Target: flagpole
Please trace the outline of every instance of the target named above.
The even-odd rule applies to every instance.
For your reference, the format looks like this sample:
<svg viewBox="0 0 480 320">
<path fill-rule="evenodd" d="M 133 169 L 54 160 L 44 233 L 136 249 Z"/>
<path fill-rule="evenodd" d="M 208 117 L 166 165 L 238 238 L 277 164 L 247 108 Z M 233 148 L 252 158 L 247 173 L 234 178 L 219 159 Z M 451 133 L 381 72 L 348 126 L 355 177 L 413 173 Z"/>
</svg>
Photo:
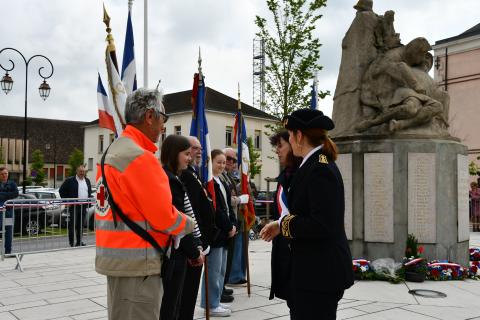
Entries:
<svg viewBox="0 0 480 320">
<path fill-rule="evenodd" d="M 208 270 L 208 256 L 204 256 L 204 272 L 205 278 L 204 276 L 205 282 L 205 310 L 206 320 L 210 320 L 209 292 L 208 277 L 209 279 Z M 201 51 L 199 46 L 198 59 L 198 87 L 201 87 L 203 84 L 203 76 L 201 64 L 202 62 Z M 198 140 L 201 141 L 200 132 L 200 127 L 201 126 L 197 125 L 197 133 L 196 135 Z M 203 174 L 203 170 L 199 170 L 200 178 L 201 180 L 206 179 L 202 176 Z M 197 99 L 201 98 L 197 93 Z M 202 162 L 201 166 L 208 165 L 203 163 Z M 198 108 L 197 111 L 197 118 L 198 116 Z M 206 145 L 201 147 L 206 148 Z M 200 92 L 199 88 L 197 92 Z"/>
<path fill-rule="evenodd" d="M 144 0 L 144 88 L 148 88 L 148 0 Z"/>
<path fill-rule="evenodd" d="M 248 232 L 245 211 L 247 210 L 245 204 L 241 204 L 241 213 L 244 217 L 243 226 L 243 245 L 247 275 L 247 293 L 249 298 L 251 295 L 251 289 L 250 272 L 249 263 L 248 240 L 247 234 Z M 240 165 L 240 180 L 242 186 L 242 180 L 244 179 L 243 172 L 243 139 L 242 141 L 243 133 L 243 118 L 241 110 L 240 86 L 238 82 L 238 99 L 237 103 L 238 111 L 238 133 L 237 142 L 240 146 L 241 153 L 237 156 L 242 160 L 242 165 Z"/>
</svg>

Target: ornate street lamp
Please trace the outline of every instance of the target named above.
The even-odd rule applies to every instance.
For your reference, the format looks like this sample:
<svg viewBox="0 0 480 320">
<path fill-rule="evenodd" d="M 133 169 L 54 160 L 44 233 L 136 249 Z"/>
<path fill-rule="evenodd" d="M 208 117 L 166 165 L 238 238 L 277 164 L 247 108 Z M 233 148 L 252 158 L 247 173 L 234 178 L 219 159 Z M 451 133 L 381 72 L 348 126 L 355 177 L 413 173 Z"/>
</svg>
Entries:
<svg viewBox="0 0 480 320">
<path fill-rule="evenodd" d="M 49 78 L 53 75 L 54 69 L 52 62 L 45 56 L 41 55 L 33 55 L 27 60 L 23 54 L 18 50 L 14 48 L 4 48 L 0 51 L 0 55 L 6 50 L 17 52 L 22 58 L 25 64 L 25 103 L 24 127 L 23 150 L 23 192 L 25 193 L 26 186 L 27 156 L 27 115 L 28 97 L 27 93 L 28 87 L 28 71 L 29 63 L 35 58 L 42 58 L 47 61 L 50 67 L 51 72 L 45 75 L 42 71 L 44 68 L 43 66 L 38 69 L 38 74 L 43 80 L 39 88 L 39 92 L 42 99 L 45 100 L 49 96 L 51 88 L 45 80 Z M 13 86 L 13 81 L 8 72 L 14 70 L 15 64 L 10 58 L 9 61 L 11 65 L 10 69 L 6 67 L 0 63 L 0 67 L 7 72 L 0 82 L 1 87 L 3 91 L 7 94 L 10 92 Z"/>
<path fill-rule="evenodd" d="M 50 87 L 48 83 L 47 83 L 45 79 L 41 85 L 40 84 L 39 91 L 40 95 L 44 101 L 45 100 L 48 98 L 48 97 L 50 93 L 51 88 Z"/>
<path fill-rule="evenodd" d="M 10 92 L 13 86 L 13 81 L 11 77 L 9 75 L 7 71 L 5 75 L 0 82 L 2 90 L 7 94 Z"/>
</svg>

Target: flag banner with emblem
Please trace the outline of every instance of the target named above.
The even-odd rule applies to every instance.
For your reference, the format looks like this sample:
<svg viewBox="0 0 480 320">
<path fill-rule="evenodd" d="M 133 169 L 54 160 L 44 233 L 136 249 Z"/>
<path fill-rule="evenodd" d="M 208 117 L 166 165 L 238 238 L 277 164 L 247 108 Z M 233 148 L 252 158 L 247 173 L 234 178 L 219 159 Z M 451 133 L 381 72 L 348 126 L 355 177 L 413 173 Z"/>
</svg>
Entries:
<svg viewBox="0 0 480 320">
<path fill-rule="evenodd" d="M 100 74 L 98 74 L 97 97 L 98 104 L 99 120 L 99 127 L 109 129 L 116 134 L 116 130 L 114 120 L 112 107 L 109 100 L 105 89 L 102 82 Z"/>
<path fill-rule="evenodd" d="M 240 176 L 241 186 L 241 193 L 250 195 L 248 203 L 244 207 L 243 213 L 246 223 L 248 229 L 252 227 L 255 221 L 255 213 L 253 201 L 250 190 L 249 185 L 249 176 L 250 160 L 247 140 L 245 122 L 243 118 L 241 108 L 241 103 L 238 99 L 238 104 L 239 106 L 238 111 L 235 117 L 234 132 L 234 143 L 238 143 L 237 159 L 238 157 L 238 167 L 241 174 Z"/>
<path fill-rule="evenodd" d="M 200 73 L 194 73 L 194 82 L 192 92 L 192 105 L 193 109 L 191 126 L 190 131 L 190 136 L 194 136 L 198 138 L 202 147 L 202 152 L 201 163 L 199 172 L 201 180 L 204 184 L 215 206 L 215 193 L 213 175 L 211 157 L 211 147 L 205 109 L 205 103 L 206 89 L 203 75 Z"/>
<path fill-rule="evenodd" d="M 137 90 L 136 67 L 134 51 L 134 42 L 133 29 L 131 15 L 131 9 L 129 9 L 127 22 L 127 26 L 124 46 L 122 66 L 121 77 L 123 83 L 127 94 L 128 95 Z"/>
<path fill-rule="evenodd" d="M 317 88 L 317 84 L 316 80 L 315 80 L 312 85 L 311 97 L 310 108 L 311 109 L 316 110 L 317 108 L 318 99 Z"/>
<path fill-rule="evenodd" d="M 119 71 L 116 54 L 116 49 L 110 26 L 110 19 L 104 6 L 104 15 L 103 20 L 107 27 L 107 39 L 106 37 L 107 45 L 105 55 L 106 68 L 108 77 L 108 82 L 109 96 L 111 100 L 113 108 L 113 115 L 117 136 L 120 136 L 125 126 L 124 116 L 126 97 L 126 91 L 120 76 Z"/>
</svg>

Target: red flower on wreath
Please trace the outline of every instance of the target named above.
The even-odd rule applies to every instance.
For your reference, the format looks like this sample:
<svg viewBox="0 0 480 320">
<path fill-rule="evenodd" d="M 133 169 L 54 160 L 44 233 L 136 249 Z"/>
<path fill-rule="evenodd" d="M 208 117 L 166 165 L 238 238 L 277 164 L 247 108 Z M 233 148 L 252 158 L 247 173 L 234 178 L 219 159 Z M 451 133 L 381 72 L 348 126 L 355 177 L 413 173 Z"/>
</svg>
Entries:
<svg viewBox="0 0 480 320">
<path fill-rule="evenodd" d="M 471 267 L 471 272 L 474 274 L 476 274 L 478 269 L 478 267 L 474 265 Z"/>
<path fill-rule="evenodd" d="M 433 269 L 432 268 L 431 273 L 433 277 L 438 277 L 439 275 L 439 271 L 435 269 Z"/>
<path fill-rule="evenodd" d="M 425 247 L 421 246 L 420 247 L 419 246 L 417 250 L 419 254 L 422 254 L 424 252 L 424 248 Z"/>
</svg>

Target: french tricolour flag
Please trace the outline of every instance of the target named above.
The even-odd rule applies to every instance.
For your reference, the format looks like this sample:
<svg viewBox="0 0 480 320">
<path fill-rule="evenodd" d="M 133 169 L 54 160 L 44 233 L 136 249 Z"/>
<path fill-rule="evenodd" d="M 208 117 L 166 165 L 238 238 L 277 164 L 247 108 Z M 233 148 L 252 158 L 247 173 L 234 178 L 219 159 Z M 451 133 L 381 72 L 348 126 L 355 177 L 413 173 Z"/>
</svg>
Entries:
<svg viewBox="0 0 480 320">
<path fill-rule="evenodd" d="M 99 120 L 99 126 L 104 128 L 109 129 L 115 133 L 116 131 L 113 114 L 111 106 L 106 91 L 104 87 L 101 79 L 100 74 L 98 74 L 97 97 L 98 104 Z"/>
<path fill-rule="evenodd" d="M 190 131 L 190 136 L 194 136 L 198 138 L 202 147 L 202 161 L 199 174 L 202 182 L 203 182 L 215 206 L 215 194 L 213 176 L 211 157 L 211 147 L 205 109 L 205 101 L 206 89 L 203 75 L 200 73 L 194 73 L 194 82 L 192 92 L 192 103 L 193 109 L 191 126 Z"/>
<path fill-rule="evenodd" d="M 137 89 L 136 70 L 135 58 L 134 53 L 134 44 L 133 29 L 131 15 L 131 11 L 129 8 L 128 16 L 126 33 L 124 46 L 122 67 L 121 78 L 125 88 L 127 96 Z"/>
<path fill-rule="evenodd" d="M 251 195 L 249 185 L 249 174 L 250 162 L 246 131 L 245 123 L 240 106 L 241 106 L 240 101 L 238 101 L 239 107 L 238 111 L 235 117 L 234 132 L 234 143 L 238 143 L 238 149 L 237 153 L 238 161 L 238 167 L 241 173 L 241 193 Z M 255 213 L 252 196 L 250 196 L 248 202 L 243 209 L 243 212 L 246 223 L 248 229 L 252 227 L 255 221 Z"/>
</svg>

